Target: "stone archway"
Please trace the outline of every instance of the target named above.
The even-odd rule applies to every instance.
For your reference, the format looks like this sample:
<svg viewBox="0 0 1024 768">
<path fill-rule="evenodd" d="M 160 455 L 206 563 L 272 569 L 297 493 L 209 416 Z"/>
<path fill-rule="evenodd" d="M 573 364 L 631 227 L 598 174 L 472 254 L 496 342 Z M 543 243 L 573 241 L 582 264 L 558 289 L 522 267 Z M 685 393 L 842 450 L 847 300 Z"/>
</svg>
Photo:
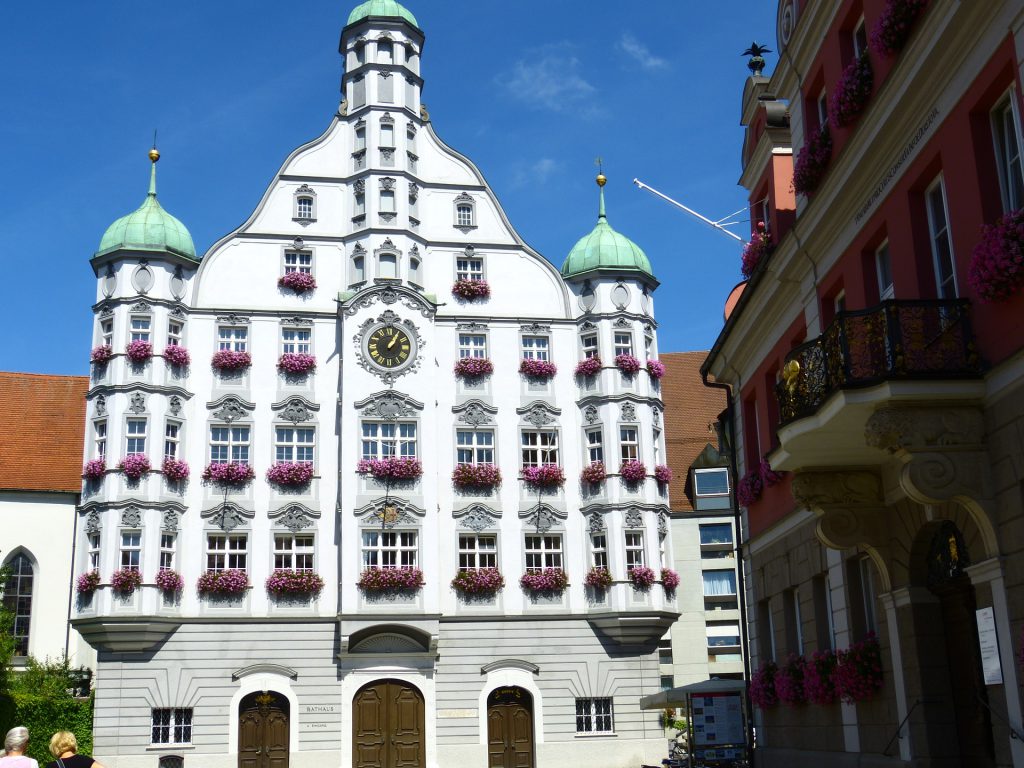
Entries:
<svg viewBox="0 0 1024 768">
<path fill-rule="evenodd" d="M 423 696 L 415 686 L 399 680 L 388 679 L 375 681 L 360 688 L 353 700 L 353 768 L 425 768 L 426 762 L 425 709 Z"/>
<path fill-rule="evenodd" d="M 488 768 L 534 768 L 533 699 L 529 692 L 517 686 L 507 686 L 492 690 L 487 699 Z"/>
<path fill-rule="evenodd" d="M 273 691 L 263 691 L 245 696 L 239 704 L 238 751 L 238 768 L 288 768 L 290 747 L 290 706 L 287 697 Z"/>
</svg>

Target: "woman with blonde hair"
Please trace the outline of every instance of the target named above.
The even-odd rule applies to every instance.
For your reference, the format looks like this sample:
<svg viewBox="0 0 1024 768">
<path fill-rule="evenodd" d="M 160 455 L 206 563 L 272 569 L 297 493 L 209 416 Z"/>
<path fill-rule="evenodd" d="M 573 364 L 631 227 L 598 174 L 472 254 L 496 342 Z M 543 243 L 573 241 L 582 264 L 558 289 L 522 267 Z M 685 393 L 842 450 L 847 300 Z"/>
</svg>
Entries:
<svg viewBox="0 0 1024 768">
<path fill-rule="evenodd" d="M 24 727 L 14 727 L 7 732 L 4 743 L 5 755 L 0 758 L 0 768 L 38 768 L 37 760 L 25 756 L 25 751 L 29 738 L 29 731 Z"/>
<path fill-rule="evenodd" d="M 47 768 L 105 768 L 97 762 L 90 756 L 77 754 L 78 746 L 76 737 L 73 733 L 65 731 L 59 731 L 52 736 L 49 743 L 49 751 L 57 759 L 47 764 Z"/>
</svg>

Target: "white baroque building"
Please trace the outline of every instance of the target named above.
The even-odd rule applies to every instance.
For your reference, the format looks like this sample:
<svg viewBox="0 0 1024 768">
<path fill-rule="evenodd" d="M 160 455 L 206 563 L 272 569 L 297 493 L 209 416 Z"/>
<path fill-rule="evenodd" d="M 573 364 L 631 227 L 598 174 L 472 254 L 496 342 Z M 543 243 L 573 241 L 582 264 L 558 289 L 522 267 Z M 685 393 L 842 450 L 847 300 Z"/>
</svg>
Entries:
<svg viewBox="0 0 1024 768">
<path fill-rule="evenodd" d="M 629 376 L 611 364 L 617 354 L 655 358 L 654 278 L 644 252 L 608 226 L 602 194 L 599 224 L 574 249 L 560 272 L 521 240 L 476 166 L 438 139 L 420 99 L 423 34 L 411 13 L 393 0 L 370 0 L 355 8 L 342 32 L 343 100 L 326 133 L 290 154 L 248 220 L 197 258 L 188 231 L 157 203 L 155 173 L 144 205 L 111 226 L 92 261 L 98 279 L 94 334 L 98 353 L 88 396 L 85 460 L 106 457 L 106 474 L 84 484 L 75 573 L 99 572 L 99 587 L 78 595 L 72 623 L 97 650 L 95 753 L 110 768 L 193 765 L 262 768 L 289 766 L 551 766 L 582 762 L 593 768 L 616 768 L 660 761 L 665 743 L 658 714 L 639 711 L 638 699 L 659 689 L 657 642 L 677 615 L 675 596 L 660 585 L 635 589 L 627 574 L 640 565 L 659 570 L 670 557 L 667 490 L 652 476 L 664 453 L 659 382 L 644 369 Z M 390 457 L 419 461 L 422 476 L 391 481 L 356 472 L 362 461 Z M 266 582 L 278 570 L 319 574 L 324 586 L 310 595 L 273 595 Z M 470 595 L 451 586 L 456 573 L 490 568 L 504 576 L 504 588 Z M 452 476 L 459 464 L 494 465 L 504 482 L 457 490 Z M 357 586 L 366 571 L 389 568 L 423 584 L 381 591 Z M 519 585 L 524 573 L 560 568 L 568 575 L 569 587 L 533 593 Z M 546 463 L 562 469 L 564 485 L 538 489 L 522 479 L 523 471 Z M 199 580 L 227 582 L 240 571 L 249 586 L 233 595 L 199 593 Z M 491 361 L 493 373 L 463 379 L 452 373 L 460 358 Z M 555 363 L 558 373 L 547 380 L 519 374 L 524 358 Z M 134 481 L 117 466 L 133 453 L 147 457 L 152 470 Z M 284 355 L 312 355 L 316 369 L 303 374 L 280 370 Z M 647 478 L 628 484 L 619 474 L 621 461 L 635 458 L 646 466 Z M 581 483 L 580 472 L 593 460 L 603 460 L 610 476 L 601 483 Z M 583 577 L 594 566 L 606 568 L 614 581 L 606 590 L 587 587 Z M 139 572 L 141 586 L 116 591 L 111 579 L 122 568 Z M 307 273 L 316 286 L 299 291 L 278 283 L 290 273 Z M 593 376 L 573 376 L 577 362 L 596 355 L 605 362 Z M 282 462 L 300 484 L 272 482 L 266 472 Z M 452 293 L 458 279 L 490 294 L 463 300 Z M 202 478 L 229 465 L 242 472 L 240 483 Z M 181 574 L 180 592 L 157 586 L 159 571 Z M 176 481 L 165 458 L 188 462 L 189 479 Z"/>
</svg>

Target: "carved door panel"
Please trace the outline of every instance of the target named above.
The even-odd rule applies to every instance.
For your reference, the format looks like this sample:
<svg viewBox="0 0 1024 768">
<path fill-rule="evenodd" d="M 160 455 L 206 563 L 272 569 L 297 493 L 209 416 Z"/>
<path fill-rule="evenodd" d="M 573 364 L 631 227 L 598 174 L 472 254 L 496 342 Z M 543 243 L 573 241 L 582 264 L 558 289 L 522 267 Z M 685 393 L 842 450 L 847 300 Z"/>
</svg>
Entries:
<svg viewBox="0 0 1024 768">
<path fill-rule="evenodd" d="M 415 688 L 397 681 L 382 681 L 365 687 L 358 692 L 353 703 L 353 768 L 425 768 L 425 718 L 423 698 Z"/>
<path fill-rule="evenodd" d="M 387 758 L 385 744 L 386 715 L 385 702 L 383 694 L 386 690 L 386 682 L 363 688 L 357 695 L 353 705 L 354 730 L 353 737 L 353 761 L 356 768 L 387 768 L 386 763 Z"/>
<path fill-rule="evenodd" d="M 505 707 L 491 707 L 488 712 L 488 768 L 507 768 L 505 758 L 509 739 L 506 733 L 507 721 Z"/>
<path fill-rule="evenodd" d="M 262 754 L 262 719 L 255 710 L 240 714 L 239 731 L 239 768 L 262 768 L 260 761 Z"/>
<path fill-rule="evenodd" d="M 389 768 L 421 768 L 425 765 L 424 732 L 424 701 L 417 690 L 394 683 L 389 683 L 389 723 L 391 760 Z"/>
<path fill-rule="evenodd" d="M 511 768 L 533 768 L 533 723 L 532 714 L 523 705 L 510 707 L 511 711 L 509 717 L 512 727 L 512 750 L 513 760 Z"/>
<path fill-rule="evenodd" d="M 488 768 L 533 768 L 533 733 L 532 700 L 528 692 L 519 688 L 504 688 L 493 691 L 488 699 Z"/>
<path fill-rule="evenodd" d="M 264 720 L 264 749 L 266 756 L 266 768 L 288 768 L 289 754 L 289 724 L 287 715 L 279 711 L 269 711 Z"/>
<path fill-rule="evenodd" d="M 284 697 L 272 692 L 265 692 L 247 695 L 239 705 L 239 768 L 289 768 L 290 732 L 288 702 Z"/>
</svg>

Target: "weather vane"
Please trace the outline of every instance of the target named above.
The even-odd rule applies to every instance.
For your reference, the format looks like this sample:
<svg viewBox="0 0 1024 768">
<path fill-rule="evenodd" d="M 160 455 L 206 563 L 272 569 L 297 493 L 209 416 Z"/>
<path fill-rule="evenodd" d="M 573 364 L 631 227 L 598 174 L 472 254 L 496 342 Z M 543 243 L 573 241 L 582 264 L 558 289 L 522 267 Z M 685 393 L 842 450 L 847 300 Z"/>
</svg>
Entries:
<svg viewBox="0 0 1024 768">
<path fill-rule="evenodd" d="M 761 76 L 766 63 L 763 54 L 773 52 L 768 47 L 760 45 L 755 41 L 740 55 L 752 57 L 748 61 L 747 65 L 751 72 L 755 76 Z"/>
</svg>

